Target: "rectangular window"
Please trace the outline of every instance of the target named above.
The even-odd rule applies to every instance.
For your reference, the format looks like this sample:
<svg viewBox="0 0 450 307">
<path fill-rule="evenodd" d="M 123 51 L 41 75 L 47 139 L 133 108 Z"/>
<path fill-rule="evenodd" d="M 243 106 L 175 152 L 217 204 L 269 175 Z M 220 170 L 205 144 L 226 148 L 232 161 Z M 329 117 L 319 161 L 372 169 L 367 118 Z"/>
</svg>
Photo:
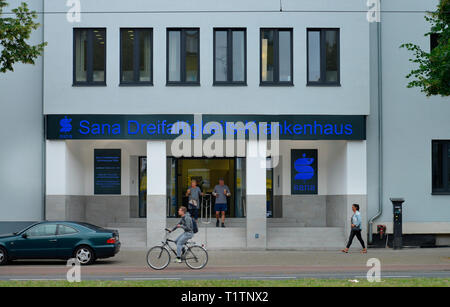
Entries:
<svg viewBox="0 0 450 307">
<path fill-rule="evenodd" d="M 433 33 L 431 34 L 430 35 L 430 52 L 439 45 L 439 41 L 441 34 L 437 33 Z"/>
<path fill-rule="evenodd" d="M 339 33 L 339 29 L 307 29 L 307 50 L 308 68 L 307 75 L 308 85 L 340 85 L 340 54 Z"/>
<path fill-rule="evenodd" d="M 74 85 L 106 85 L 106 29 L 74 29 Z"/>
<path fill-rule="evenodd" d="M 167 29 L 167 85 L 200 85 L 200 71 L 199 67 L 200 61 L 200 43 L 199 45 L 200 36 L 198 27 L 190 29 Z"/>
<path fill-rule="evenodd" d="M 246 29 L 214 29 L 214 85 L 246 85 Z"/>
<path fill-rule="evenodd" d="M 432 144 L 432 192 L 437 194 L 442 193 L 446 194 L 450 194 L 450 141 L 433 141 Z"/>
<path fill-rule="evenodd" d="M 261 70 L 260 81 L 261 85 L 293 85 L 293 33 L 292 29 L 261 29 Z"/>
<path fill-rule="evenodd" d="M 120 81 L 122 85 L 132 84 L 152 85 L 152 70 L 153 66 L 152 55 L 153 46 L 152 39 L 152 29 L 121 29 L 121 77 Z"/>
</svg>

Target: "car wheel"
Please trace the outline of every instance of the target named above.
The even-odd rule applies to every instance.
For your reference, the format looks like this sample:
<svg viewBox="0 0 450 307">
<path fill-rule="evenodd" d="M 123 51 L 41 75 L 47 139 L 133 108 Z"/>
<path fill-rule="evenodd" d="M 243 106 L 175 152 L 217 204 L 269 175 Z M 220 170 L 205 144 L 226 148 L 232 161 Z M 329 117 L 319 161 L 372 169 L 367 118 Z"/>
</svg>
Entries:
<svg viewBox="0 0 450 307">
<path fill-rule="evenodd" d="M 8 258 L 7 251 L 2 247 L 0 247 L 0 265 L 3 265 L 7 264 L 8 260 Z"/>
<path fill-rule="evenodd" d="M 74 257 L 78 260 L 81 265 L 87 265 L 92 264 L 95 260 L 95 256 L 93 251 L 90 247 L 86 246 L 80 246 L 78 247 L 77 247 L 74 253 Z"/>
</svg>

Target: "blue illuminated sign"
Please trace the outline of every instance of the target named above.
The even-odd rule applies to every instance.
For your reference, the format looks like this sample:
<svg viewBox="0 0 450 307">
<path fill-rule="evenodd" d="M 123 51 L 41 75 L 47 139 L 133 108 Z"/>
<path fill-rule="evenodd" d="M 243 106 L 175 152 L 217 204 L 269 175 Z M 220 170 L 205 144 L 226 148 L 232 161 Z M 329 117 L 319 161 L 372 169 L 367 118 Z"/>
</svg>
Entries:
<svg viewBox="0 0 450 307">
<path fill-rule="evenodd" d="M 316 149 L 304 149 L 306 150 L 292 149 L 291 152 L 291 194 L 318 194 L 318 163 L 317 159 L 318 155 Z"/>
<path fill-rule="evenodd" d="M 52 140 L 63 139 L 173 139 L 179 136 L 171 133 L 173 127 L 178 127 L 186 123 L 191 129 L 193 138 L 199 133 L 205 139 L 218 131 L 226 138 L 228 134 L 236 134 L 243 131 L 247 137 L 251 132 L 259 136 L 264 135 L 270 139 L 274 135 L 278 135 L 280 140 L 366 140 L 366 116 L 350 115 L 346 116 L 342 115 L 264 115 L 202 115 L 199 127 L 194 121 L 194 115 L 172 115 L 46 115 L 46 138 Z M 209 133 L 205 132 L 205 127 L 212 123 L 218 128 Z"/>
</svg>

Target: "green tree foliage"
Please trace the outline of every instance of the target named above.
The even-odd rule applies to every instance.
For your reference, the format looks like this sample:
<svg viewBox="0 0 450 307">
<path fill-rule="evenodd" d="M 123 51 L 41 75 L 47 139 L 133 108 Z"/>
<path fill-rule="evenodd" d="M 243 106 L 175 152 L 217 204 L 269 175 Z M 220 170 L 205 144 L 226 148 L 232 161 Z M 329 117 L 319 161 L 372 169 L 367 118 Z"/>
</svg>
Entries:
<svg viewBox="0 0 450 307">
<path fill-rule="evenodd" d="M 408 88 L 418 87 L 428 96 L 433 96 L 437 95 L 446 96 L 450 96 L 450 0 L 441 0 L 436 11 L 430 13 L 424 18 L 432 24 L 430 32 L 426 33 L 425 36 L 437 35 L 438 39 L 438 45 L 432 50 L 429 53 L 423 50 L 417 45 L 410 43 L 401 45 L 402 48 L 406 48 L 414 53 L 414 58 L 409 61 L 416 64 L 418 68 L 411 71 L 406 77 L 413 80 L 408 83 Z"/>
<path fill-rule="evenodd" d="M 5 0 L 0 0 L 0 72 L 4 73 L 5 72 L 14 70 L 13 65 L 18 62 L 29 64 L 34 64 L 37 57 L 41 56 L 47 43 L 41 43 L 37 45 L 29 45 L 27 42 L 30 37 L 32 32 L 38 28 L 41 24 L 34 22 L 37 17 L 37 12 L 29 10 L 27 3 L 21 3 L 20 6 L 10 11 L 14 14 L 4 14 L 3 9 L 8 6 Z"/>
</svg>

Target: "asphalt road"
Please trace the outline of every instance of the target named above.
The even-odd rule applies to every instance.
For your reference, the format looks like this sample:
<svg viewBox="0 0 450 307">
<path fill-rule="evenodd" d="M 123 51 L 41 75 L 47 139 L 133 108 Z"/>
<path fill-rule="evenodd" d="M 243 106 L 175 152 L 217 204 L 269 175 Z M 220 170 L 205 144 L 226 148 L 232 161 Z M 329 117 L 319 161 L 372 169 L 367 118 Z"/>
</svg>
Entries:
<svg viewBox="0 0 450 307">
<path fill-rule="evenodd" d="M 369 254 L 363 255 L 356 250 L 349 254 L 343 254 L 336 251 L 209 251 L 209 263 L 203 270 L 191 270 L 184 264 L 171 263 L 165 270 L 156 271 L 146 266 L 145 251 L 122 251 L 114 258 L 98 261 L 95 265 L 81 267 L 81 280 L 219 280 L 229 279 L 238 280 L 284 280 L 310 278 L 355 279 L 365 279 L 367 272 L 370 268 L 367 264 L 367 260 L 374 258 L 379 259 L 381 263 L 381 278 L 415 278 L 419 277 L 450 278 L 450 248 L 436 248 L 434 249 L 407 249 L 396 251 L 389 249 L 369 250 Z M 0 280 L 66 280 L 66 275 L 69 269 L 63 261 L 22 261 L 15 261 L 8 265 L 0 267 Z"/>
<path fill-rule="evenodd" d="M 190 273 L 173 275 L 158 275 L 157 277 L 150 275 L 123 276 L 119 275 L 82 275 L 82 280 L 89 280 L 100 281 L 104 280 L 111 281 L 131 281 L 166 280 L 284 280 L 307 279 L 311 278 L 316 279 L 342 279 L 361 280 L 366 278 L 365 272 L 341 273 L 316 273 L 281 275 L 256 274 L 249 276 L 249 274 L 188 274 Z M 450 278 L 450 272 L 384 272 L 381 276 L 382 279 L 393 278 Z M 36 276 L 31 276 L 27 275 L 23 276 L 18 275 L 13 277 L 1 276 L 0 281 L 63 281 L 67 279 L 60 275 Z"/>
</svg>

